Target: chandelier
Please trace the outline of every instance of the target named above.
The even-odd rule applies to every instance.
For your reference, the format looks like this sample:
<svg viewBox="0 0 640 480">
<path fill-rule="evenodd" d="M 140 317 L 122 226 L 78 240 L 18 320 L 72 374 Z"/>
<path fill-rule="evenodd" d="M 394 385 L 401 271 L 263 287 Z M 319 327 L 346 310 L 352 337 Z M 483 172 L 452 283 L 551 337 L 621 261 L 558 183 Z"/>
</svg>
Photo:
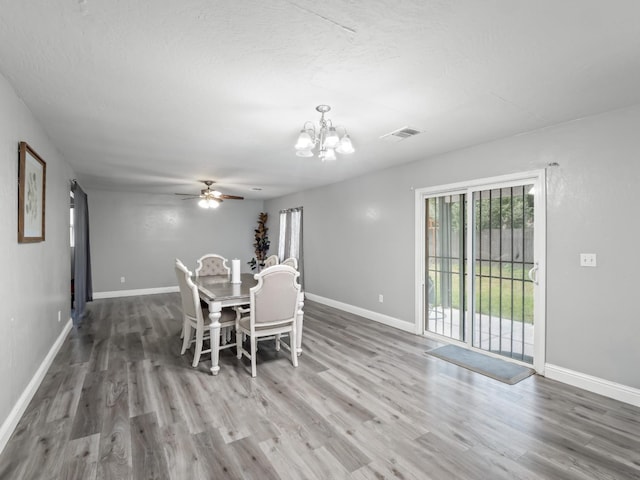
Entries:
<svg viewBox="0 0 640 480">
<path fill-rule="evenodd" d="M 336 160 L 336 153 L 345 154 L 350 154 L 355 151 L 345 128 L 340 126 L 334 127 L 330 119 L 325 119 L 325 114 L 331 110 L 331 107 L 327 105 L 320 105 L 315 108 L 321 115 L 318 130 L 311 121 L 305 122 L 295 145 L 296 155 L 302 157 L 312 157 L 314 154 L 312 150 L 318 146 L 318 157 L 323 161 L 327 161 Z M 345 130 L 341 138 L 339 135 L 337 129 Z"/>
</svg>

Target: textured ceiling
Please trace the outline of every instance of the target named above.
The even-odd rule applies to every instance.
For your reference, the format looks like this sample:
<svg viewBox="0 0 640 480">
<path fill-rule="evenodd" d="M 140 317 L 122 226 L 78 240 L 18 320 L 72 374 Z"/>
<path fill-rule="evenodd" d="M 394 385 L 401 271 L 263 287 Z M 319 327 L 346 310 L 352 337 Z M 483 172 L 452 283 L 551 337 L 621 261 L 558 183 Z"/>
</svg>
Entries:
<svg viewBox="0 0 640 480">
<path fill-rule="evenodd" d="M 198 179 L 215 179 L 224 193 L 267 198 L 349 178 L 370 171 L 640 102 L 640 3 L 636 0 L 504 0 L 326 1 L 102 0 L 0 0 L 0 70 L 20 95 L 86 187 L 162 193 L 199 191 Z M 357 152 L 330 163 L 296 156 L 292 147 L 304 120 L 318 121 L 315 105 L 331 104 L 330 119 L 348 129 Z M 378 137 L 406 125 L 425 131 L 420 135 L 392 145 Z"/>
</svg>

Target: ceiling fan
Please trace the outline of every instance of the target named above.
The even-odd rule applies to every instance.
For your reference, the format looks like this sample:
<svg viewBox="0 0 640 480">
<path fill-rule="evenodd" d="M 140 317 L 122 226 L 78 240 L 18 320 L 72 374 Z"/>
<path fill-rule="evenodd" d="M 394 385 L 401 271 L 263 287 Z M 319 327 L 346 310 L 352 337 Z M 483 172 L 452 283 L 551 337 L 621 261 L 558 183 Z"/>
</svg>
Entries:
<svg viewBox="0 0 640 480">
<path fill-rule="evenodd" d="M 203 208 L 217 208 L 223 200 L 228 199 L 243 200 L 245 197 L 224 194 L 219 191 L 210 189 L 215 182 L 211 180 L 201 180 L 206 185 L 206 189 L 202 189 L 200 195 L 176 193 L 176 195 L 183 195 L 187 197 L 183 200 L 194 199 L 200 199 L 198 205 Z"/>
</svg>

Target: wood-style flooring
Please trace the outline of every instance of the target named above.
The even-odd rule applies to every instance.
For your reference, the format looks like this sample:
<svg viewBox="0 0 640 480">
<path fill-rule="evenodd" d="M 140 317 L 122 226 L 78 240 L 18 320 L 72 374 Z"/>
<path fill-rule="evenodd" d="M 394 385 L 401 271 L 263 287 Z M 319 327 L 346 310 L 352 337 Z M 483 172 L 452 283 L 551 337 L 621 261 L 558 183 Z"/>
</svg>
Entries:
<svg viewBox="0 0 640 480">
<path fill-rule="evenodd" d="M 247 360 L 238 361 L 229 349 L 222 354 L 220 375 L 210 376 L 207 361 L 193 370 L 190 355 L 181 356 L 179 294 L 166 294 L 93 301 L 86 321 L 71 333 L 0 457 L 0 479 L 44 479 L 176 479 L 296 479 L 640 479 L 640 409 L 534 375 L 511 387 L 426 354 L 436 343 L 309 301 L 305 305 L 303 349 L 299 368 L 293 369 L 286 351 L 277 352 L 266 342 L 260 344 L 257 378 L 251 379 Z"/>
</svg>

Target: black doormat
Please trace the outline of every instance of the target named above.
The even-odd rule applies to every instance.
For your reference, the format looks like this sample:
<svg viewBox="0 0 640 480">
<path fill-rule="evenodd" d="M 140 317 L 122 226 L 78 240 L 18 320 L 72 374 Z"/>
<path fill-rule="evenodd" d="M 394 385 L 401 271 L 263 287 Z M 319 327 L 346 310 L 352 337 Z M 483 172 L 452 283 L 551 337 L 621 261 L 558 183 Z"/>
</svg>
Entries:
<svg viewBox="0 0 640 480">
<path fill-rule="evenodd" d="M 426 352 L 426 353 L 450 362 L 473 371 L 490 377 L 510 385 L 513 385 L 535 373 L 533 369 L 503 360 L 492 357 L 464 348 L 453 345 L 446 345 Z"/>
</svg>

